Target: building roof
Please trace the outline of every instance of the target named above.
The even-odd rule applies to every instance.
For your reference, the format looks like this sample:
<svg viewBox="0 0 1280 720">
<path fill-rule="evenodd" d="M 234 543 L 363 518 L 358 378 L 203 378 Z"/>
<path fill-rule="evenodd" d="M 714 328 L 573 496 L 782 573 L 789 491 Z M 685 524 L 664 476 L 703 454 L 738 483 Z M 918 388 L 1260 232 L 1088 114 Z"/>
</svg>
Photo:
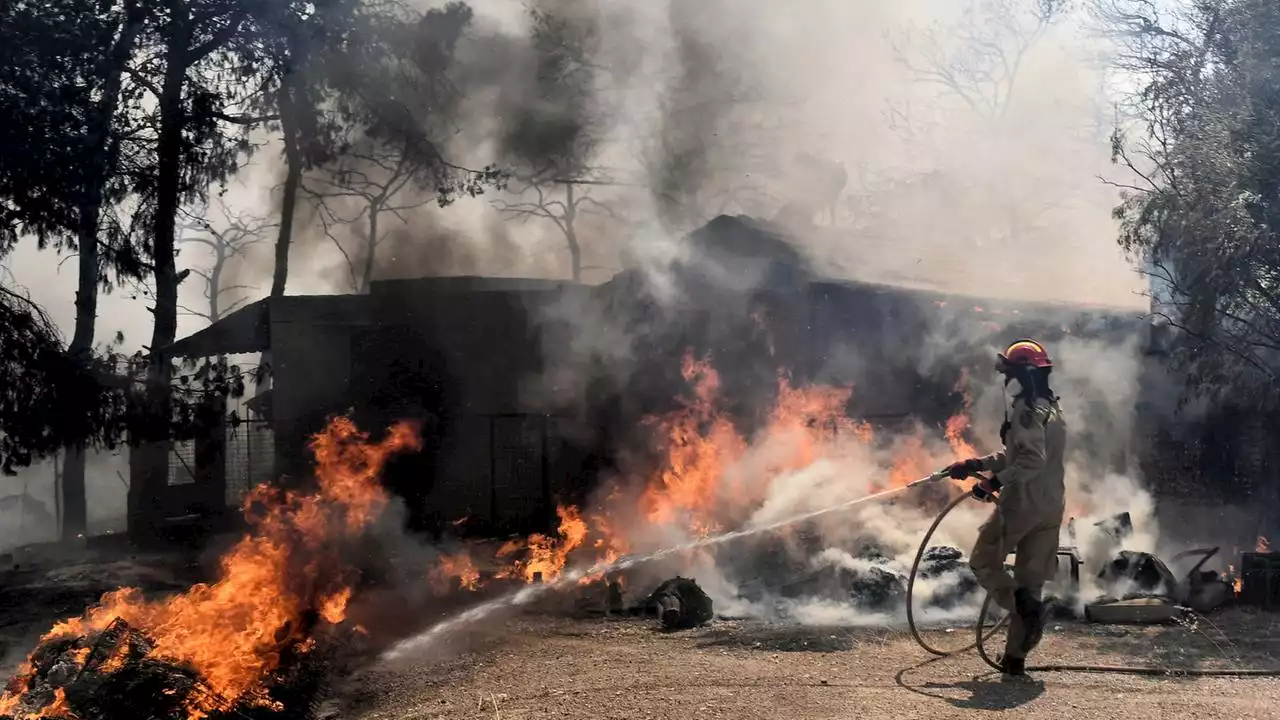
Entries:
<svg viewBox="0 0 1280 720">
<path fill-rule="evenodd" d="M 170 358 L 191 357 L 203 357 L 264 352 L 270 348 L 270 298 L 265 298 L 230 313 L 209 326 L 166 347 L 162 352 Z"/>
<path fill-rule="evenodd" d="M 271 349 L 271 324 L 300 322 L 324 324 L 364 324 L 370 321 L 371 298 L 396 297 L 421 291 L 451 293 L 482 292 L 523 292 L 552 290 L 578 285 L 572 282 L 537 279 L 462 276 L 375 281 L 370 288 L 370 295 L 329 295 L 287 296 L 277 299 L 265 298 L 232 312 L 207 327 L 176 341 L 162 352 L 172 358 L 262 353 Z"/>
<path fill-rule="evenodd" d="M 508 277 L 457 276 L 374 281 L 368 295 L 290 296 L 260 300 L 231 313 L 210 326 L 177 341 L 163 351 L 171 357 L 199 357 L 259 353 L 271 349 L 271 323 L 364 324 L 371 321 L 376 302 L 385 307 L 387 301 L 412 308 L 415 300 L 440 294 L 491 292 L 537 293 L 578 288 L 586 292 L 589 287 L 569 281 Z M 795 270 L 794 274 L 770 272 L 756 279 L 766 286 L 775 285 L 776 290 L 794 289 L 797 282 L 806 284 L 809 292 L 829 292 L 838 288 L 907 297 L 954 310 L 968 307 L 971 312 L 1000 315 L 1006 313 L 1048 317 L 1085 314 L 1118 317 L 1135 317 L 1133 309 L 1059 302 L 1029 302 L 1006 298 L 999 299 L 894 283 L 879 283 L 814 276 L 806 261 L 771 228 L 749 218 L 720 216 L 692 235 L 694 242 L 728 267 L 733 258 L 740 257 Z M 636 279 L 624 271 L 596 289 L 615 288 Z"/>
</svg>

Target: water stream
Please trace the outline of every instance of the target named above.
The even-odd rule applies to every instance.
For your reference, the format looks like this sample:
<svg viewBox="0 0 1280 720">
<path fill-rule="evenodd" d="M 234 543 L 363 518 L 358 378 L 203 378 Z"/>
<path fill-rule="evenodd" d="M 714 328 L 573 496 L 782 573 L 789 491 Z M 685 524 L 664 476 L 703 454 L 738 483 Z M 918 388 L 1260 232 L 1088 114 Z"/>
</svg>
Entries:
<svg viewBox="0 0 1280 720">
<path fill-rule="evenodd" d="M 525 605 L 542 596 L 566 586 L 574 585 L 584 577 L 626 570 L 642 563 L 651 562 L 699 548 L 722 544 L 746 537 L 765 533 L 895 495 L 924 483 L 940 479 L 946 475 L 939 474 L 923 478 L 903 486 L 878 492 L 815 511 L 793 516 L 769 524 L 749 525 L 741 529 L 702 538 L 642 555 L 625 556 L 612 562 L 601 562 L 589 567 L 566 571 L 544 584 L 535 584 L 479 604 L 440 622 L 415 636 L 401 641 L 384 653 L 384 659 L 392 660 L 424 650 L 458 628 L 480 621 L 500 611 Z"/>
</svg>

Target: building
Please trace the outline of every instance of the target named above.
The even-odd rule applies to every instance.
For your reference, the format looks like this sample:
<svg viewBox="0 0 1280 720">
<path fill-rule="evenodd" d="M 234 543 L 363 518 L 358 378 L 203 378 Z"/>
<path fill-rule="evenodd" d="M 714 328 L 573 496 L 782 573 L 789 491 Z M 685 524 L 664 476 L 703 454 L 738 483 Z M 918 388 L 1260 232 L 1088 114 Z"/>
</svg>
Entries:
<svg viewBox="0 0 1280 720">
<path fill-rule="evenodd" d="M 174 344 L 165 353 L 176 358 L 268 353 L 272 360 L 271 389 L 251 402 L 255 419 L 226 429 L 226 440 L 185 475 L 203 490 L 178 496 L 237 499 L 249 483 L 307 474 L 306 440 L 333 413 L 352 412 L 362 427 L 377 428 L 407 416 L 423 423 L 424 451 L 389 468 L 387 483 L 411 506 L 413 523 L 424 530 L 467 516 L 486 532 L 528 531 L 552 520 L 556 499 L 584 492 L 644 415 L 668 408 L 681 390 L 680 359 L 689 350 L 713 356 L 743 423 L 776 392 L 778 371 L 785 368 L 795 380 L 855 384 L 850 414 L 889 422 L 912 416 L 940 420 L 954 410 L 954 387 L 962 365 L 990 363 L 990 348 L 1011 334 L 1035 335 L 1049 342 L 1069 334 L 1126 337 L 1141 329 L 1139 320 L 1102 309 L 994 302 L 866 283 L 839 282 L 818 278 L 783 240 L 749 219 L 721 217 L 690 237 L 694 260 L 673 267 L 662 283 L 637 270 L 625 271 L 600 286 L 525 279 L 458 277 L 374 282 L 368 295 L 291 297 L 261 300 Z M 271 466 L 242 461 L 245 438 L 271 454 Z M 170 515 L 198 512 L 180 502 L 163 504 Z M 941 343 L 950 348 L 944 357 L 928 356 Z"/>
</svg>

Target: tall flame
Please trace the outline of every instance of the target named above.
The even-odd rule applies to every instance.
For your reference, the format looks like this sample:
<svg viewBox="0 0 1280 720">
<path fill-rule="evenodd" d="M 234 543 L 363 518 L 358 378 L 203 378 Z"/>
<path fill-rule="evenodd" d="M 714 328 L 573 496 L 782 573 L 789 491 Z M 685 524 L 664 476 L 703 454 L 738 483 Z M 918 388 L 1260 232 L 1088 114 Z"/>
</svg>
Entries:
<svg viewBox="0 0 1280 720">
<path fill-rule="evenodd" d="M 852 387 L 796 386 L 786 372 L 778 373 L 776 402 L 754 437 L 744 437 L 723 410 L 722 379 L 708 358 L 697 358 L 689 351 L 682 359 L 681 372 L 690 389 L 674 412 L 646 419 L 661 459 L 650 475 L 638 483 L 616 479 L 605 485 L 607 496 L 584 515 L 574 506 L 559 507 L 560 526 L 555 536 L 536 535 L 506 543 L 496 554 L 504 568 L 495 577 L 551 581 L 563 571 L 571 555 L 588 563 L 608 563 L 633 550 L 633 544 L 652 545 L 652 538 L 701 537 L 742 525 L 769 496 L 775 482 L 824 459 L 838 461 L 850 454 L 859 458 L 882 457 L 871 425 L 847 416 Z M 979 454 L 966 438 L 972 401 L 966 371 L 953 388 L 963 398 L 959 412 L 947 421 L 945 429 L 946 450 L 917 423 L 913 432 L 893 439 L 883 483 L 867 477 L 868 490 L 899 487 L 935 472 L 940 465 Z M 459 557 L 447 556 L 431 572 L 434 578 L 458 578 L 465 588 Z M 582 577 L 579 584 L 590 584 L 604 577 L 601 573 Z"/>
<path fill-rule="evenodd" d="M 246 499 L 245 514 L 253 529 L 220 559 L 219 578 L 211 584 L 198 584 L 182 594 L 163 600 L 148 600 L 139 589 L 125 588 L 108 593 L 83 615 L 60 622 L 42 637 L 42 643 L 99 634 L 118 617 L 144 634 L 154 645 L 148 657 L 193 669 L 212 693 L 193 695 L 188 701 L 189 718 L 200 718 L 228 703 L 270 706 L 264 681 L 278 668 L 282 648 L 305 641 L 304 613 L 314 610 L 326 623 L 342 623 L 351 591 L 344 566 L 337 556 L 334 541 L 361 533 L 384 507 L 388 498 L 377 480 L 390 454 L 420 447 L 416 429 L 409 423 L 396 424 L 381 442 L 371 442 L 349 419 L 338 417 L 309 443 L 316 460 L 316 487 L 313 492 L 287 491 L 261 484 Z M 15 711 L 34 674 L 34 666 L 30 663 L 0 699 L 0 713 Z M 58 694 L 54 704 L 65 701 L 65 694 Z"/>
<path fill-rule="evenodd" d="M 729 419 L 719 414 L 715 406 L 720 390 L 720 377 L 708 360 L 696 360 L 687 352 L 682 361 L 682 375 L 692 386 L 694 398 L 684 401 L 684 411 L 650 421 L 667 444 L 668 454 L 665 465 L 643 493 L 639 503 L 652 525 L 669 525 L 679 522 L 694 530 L 696 535 L 705 536 L 717 530 L 718 526 L 711 514 L 715 506 L 719 481 L 729 467 L 746 452 L 747 445 Z"/>
<path fill-rule="evenodd" d="M 960 411 L 947 420 L 945 428 L 945 436 L 957 460 L 972 458 L 979 455 L 978 451 L 964 438 L 964 434 L 969 428 L 971 423 L 970 412 L 973 402 L 972 394 L 969 389 L 970 380 L 968 368 L 962 368 L 960 376 L 952 391 L 962 395 L 962 406 Z"/>
</svg>

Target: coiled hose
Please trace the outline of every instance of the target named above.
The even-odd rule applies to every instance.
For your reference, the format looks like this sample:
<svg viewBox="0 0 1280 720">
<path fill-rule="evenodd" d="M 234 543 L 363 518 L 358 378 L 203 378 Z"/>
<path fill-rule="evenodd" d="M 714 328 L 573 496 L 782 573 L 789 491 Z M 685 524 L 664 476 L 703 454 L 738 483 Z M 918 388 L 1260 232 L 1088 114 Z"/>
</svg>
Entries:
<svg viewBox="0 0 1280 720">
<path fill-rule="evenodd" d="M 986 620 L 993 598 L 989 593 L 984 600 L 975 627 L 975 640 L 970 644 L 955 650 L 941 650 L 930 645 L 919 632 L 914 617 L 913 591 L 922 558 L 936 530 L 947 515 L 967 499 L 974 497 L 972 492 L 967 492 L 953 500 L 939 513 L 925 534 L 918 549 L 911 567 L 906 590 L 907 619 L 910 632 L 914 640 L 928 653 L 941 657 L 957 655 L 975 649 L 986 664 L 998 671 L 1002 669 L 999 663 L 987 654 L 984 643 L 1009 620 L 1008 614 L 986 629 Z M 1028 667 L 1026 671 L 1053 672 L 1109 673 L 1155 676 L 1198 676 L 1265 677 L 1280 676 L 1280 668 L 1264 669 L 1176 669 L 1138 666 L 1048 664 Z"/>
</svg>

